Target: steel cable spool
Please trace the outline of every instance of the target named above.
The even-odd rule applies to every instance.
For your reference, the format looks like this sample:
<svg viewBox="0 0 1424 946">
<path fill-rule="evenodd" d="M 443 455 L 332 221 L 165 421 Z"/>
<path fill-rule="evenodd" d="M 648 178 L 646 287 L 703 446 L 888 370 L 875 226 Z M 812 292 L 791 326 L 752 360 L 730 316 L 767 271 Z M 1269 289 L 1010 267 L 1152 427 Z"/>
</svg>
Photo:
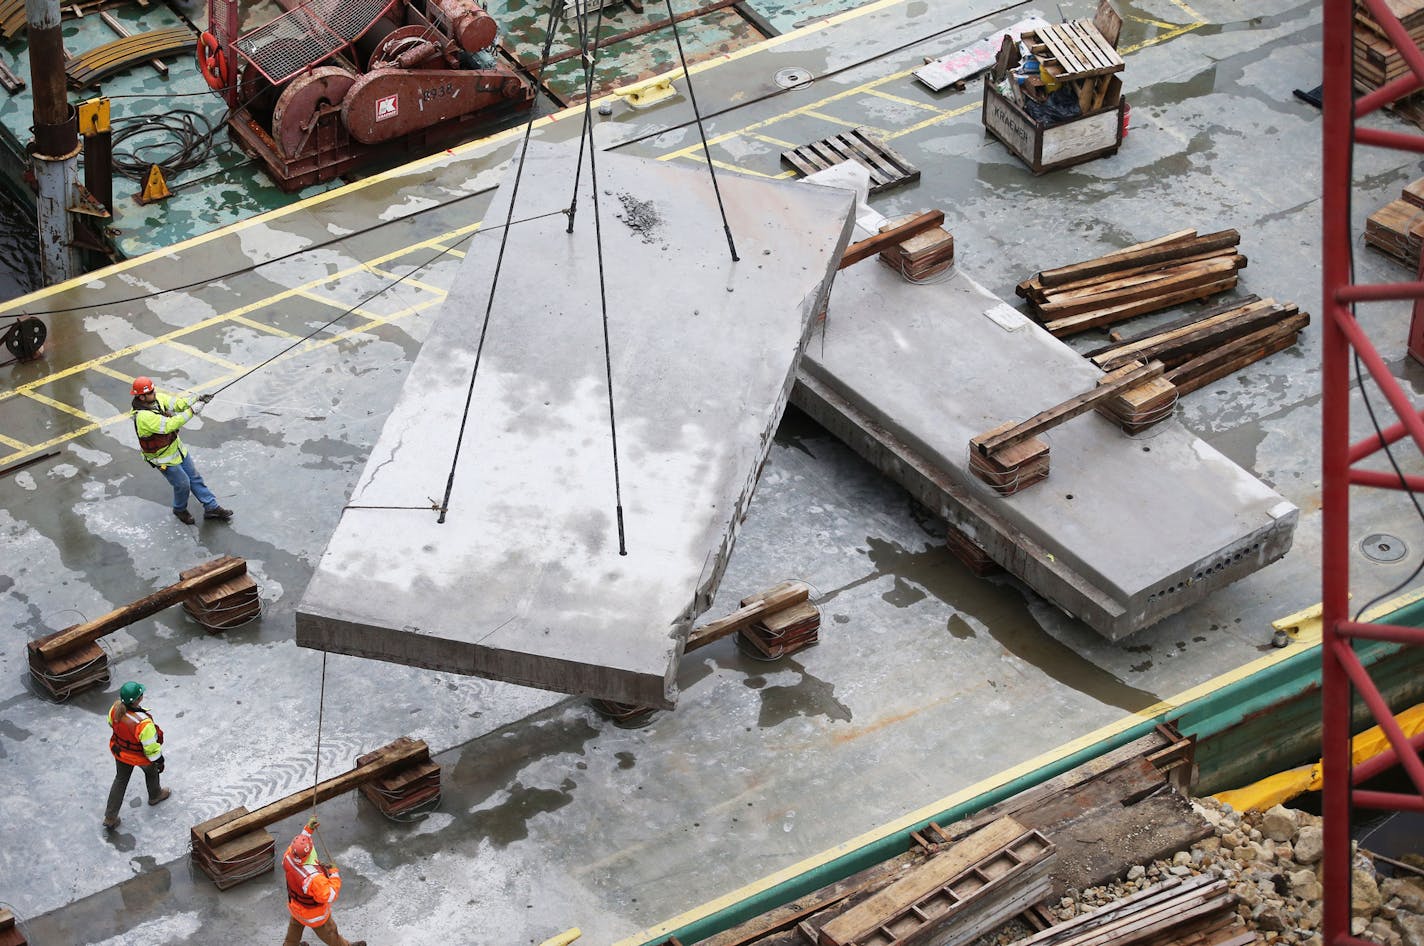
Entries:
<svg viewBox="0 0 1424 946">
<path fill-rule="evenodd" d="M 38 355 L 47 338 L 47 327 L 40 319 L 31 317 L 21 317 L 16 320 L 4 334 L 3 338 L 6 349 L 18 360 L 22 362 L 31 360 Z"/>
</svg>

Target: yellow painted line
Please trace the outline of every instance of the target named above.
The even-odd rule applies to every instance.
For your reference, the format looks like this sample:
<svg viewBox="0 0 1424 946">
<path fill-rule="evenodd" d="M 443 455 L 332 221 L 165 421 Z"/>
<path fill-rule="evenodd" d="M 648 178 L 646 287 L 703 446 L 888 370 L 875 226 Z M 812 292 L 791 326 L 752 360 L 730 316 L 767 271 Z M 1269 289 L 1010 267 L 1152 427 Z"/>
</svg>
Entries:
<svg viewBox="0 0 1424 946">
<path fill-rule="evenodd" d="M 238 369 L 239 365 L 229 360 L 202 350 L 194 346 L 182 342 L 172 341 L 169 346 L 201 359 L 228 369 Z"/>
<path fill-rule="evenodd" d="M 0 435 L 0 443 L 15 449 L 22 450 L 28 447 L 28 445 L 24 443 L 2 435 Z"/>
<path fill-rule="evenodd" d="M 1144 721 L 1172 711 L 1301 653 L 1301 648 L 1294 646 L 1263 656 L 1147 708 L 1102 727 L 846 841 L 615 943 L 614 946 L 635 946 L 662 939 L 680 928 L 744 901 L 890 835 L 902 832 L 911 826 L 971 800 L 1030 773 L 1090 747 L 1130 729 Z M 1297 626 L 1296 641 L 1309 647 L 1319 646 L 1322 630 L 1317 614 L 1313 622 L 1306 617 Z M 1369 618 L 1387 614 L 1424 597 L 1424 589 L 1416 590 L 1370 610 Z"/>
<path fill-rule="evenodd" d="M 266 333 L 289 339 L 295 339 L 301 337 L 282 329 L 239 315 L 228 315 L 229 320 Z"/>
<path fill-rule="evenodd" d="M 916 100 L 890 93 L 877 89 L 867 89 L 865 94 L 901 104 L 931 111 L 940 112 L 940 107 L 930 102 Z"/>
<path fill-rule="evenodd" d="M 96 419 L 93 415 L 42 394 L 32 391 L 27 391 L 24 396 L 44 405 L 87 421 L 92 421 Z"/>
<path fill-rule="evenodd" d="M 742 174 L 767 179 L 779 179 L 780 175 L 771 174 L 723 161 L 714 159 L 711 164 L 717 168 L 733 173 Z M 684 160 L 692 161 L 705 166 L 707 162 L 704 154 L 699 153 L 682 156 Z"/>
<path fill-rule="evenodd" d="M 92 370 L 128 384 L 133 380 L 133 376 L 118 371 L 111 368 L 104 364 L 95 363 L 91 365 Z"/>
<path fill-rule="evenodd" d="M 862 123 L 850 120 L 844 119 L 815 110 L 807 110 L 800 113 L 804 117 L 810 117 L 830 123 L 850 128 L 865 127 Z M 875 130 L 877 135 L 884 134 L 879 129 Z"/>
<path fill-rule="evenodd" d="M 1156 20 L 1150 18 L 1137 16 L 1130 16 L 1125 18 L 1133 21 L 1165 30 L 1173 29 L 1181 25 L 1172 23 Z"/>
<path fill-rule="evenodd" d="M 885 140 L 893 140 L 931 126 L 940 122 L 982 108 L 982 100 L 977 100 L 958 108 L 946 111 L 937 116 L 884 136 Z"/>
<path fill-rule="evenodd" d="M 783 149 L 788 150 L 797 147 L 795 144 L 763 134 L 748 132 L 746 136 Z"/>
<path fill-rule="evenodd" d="M 459 259 L 464 259 L 467 255 L 465 251 L 455 249 L 448 247 L 437 247 L 435 248 L 443 249 L 446 254 Z"/>
<path fill-rule="evenodd" d="M 389 280 L 392 284 L 391 289 L 397 288 L 395 284 L 399 279 L 399 286 L 411 286 L 435 294 L 442 300 L 448 295 L 448 291 L 413 278 L 404 278 L 387 270 L 373 266 L 366 266 L 367 270 L 376 275 Z"/>
</svg>

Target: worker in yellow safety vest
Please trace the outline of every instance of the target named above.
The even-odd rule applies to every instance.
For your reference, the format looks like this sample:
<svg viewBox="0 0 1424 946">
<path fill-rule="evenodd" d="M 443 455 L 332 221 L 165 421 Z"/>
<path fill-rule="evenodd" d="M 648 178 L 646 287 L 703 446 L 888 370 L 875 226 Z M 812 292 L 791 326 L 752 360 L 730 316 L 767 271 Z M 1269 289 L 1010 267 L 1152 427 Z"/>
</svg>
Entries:
<svg viewBox="0 0 1424 946">
<path fill-rule="evenodd" d="M 221 506 L 198 472 L 178 433 L 179 429 L 200 413 L 211 396 L 206 395 L 192 403 L 183 398 L 157 391 L 152 380 L 146 377 L 137 377 L 132 384 L 131 416 L 144 460 L 163 474 L 173 488 L 173 514 L 185 524 L 194 524 L 195 520 L 187 508 L 190 492 L 204 505 L 204 519 L 227 521 L 233 516 L 232 511 Z"/>
<path fill-rule="evenodd" d="M 110 709 L 107 719 L 111 728 L 110 750 L 116 761 L 116 774 L 109 794 L 103 825 L 106 830 L 113 830 L 121 823 L 118 813 L 134 768 L 142 768 L 145 776 L 149 805 L 155 805 L 170 797 L 171 791 L 160 786 L 160 776 L 165 766 L 163 754 L 163 734 L 148 711 L 141 706 L 145 689 L 140 683 L 129 681 L 120 688 L 119 698 Z"/>
<path fill-rule="evenodd" d="M 283 863 L 290 919 L 283 946 L 299 946 L 304 930 L 311 929 L 326 946 L 366 946 L 365 941 L 349 942 L 339 933 L 331 909 L 341 890 L 341 878 L 337 865 L 318 862 L 313 843 L 313 833 L 319 825 L 315 817 L 309 819 L 302 831 L 294 837 L 284 854 Z"/>
</svg>

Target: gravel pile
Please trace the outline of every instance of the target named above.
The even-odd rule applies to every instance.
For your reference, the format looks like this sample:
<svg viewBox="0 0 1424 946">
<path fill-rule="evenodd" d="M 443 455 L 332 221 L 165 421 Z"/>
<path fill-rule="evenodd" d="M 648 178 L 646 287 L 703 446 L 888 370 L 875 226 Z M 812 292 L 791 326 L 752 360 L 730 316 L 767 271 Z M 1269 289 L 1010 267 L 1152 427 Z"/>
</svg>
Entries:
<svg viewBox="0 0 1424 946">
<path fill-rule="evenodd" d="M 1215 833 L 1170 859 L 1132 867 L 1125 876 L 1112 883 L 1079 891 L 1071 889 L 1052 909 L 1060 921 L 1102 907 L 1172 876 L 1213 875 L 1227 880 L 1238 899 L 1237 912 L 1240 923 L 1258 932 L 1263 943 L 1321 946 L 1321 863 L 1323 845 L 1320 817 L 1278 805 L 1263 813 L 1255 810 L 1239 813 L 1208 798 L 1193 801 L 1194 808 L 1215 827 Z M 1396 878 L 1378 876 L 1368 856 L 1357 851 L 1352 870 L 1352 934 L 1385 946 L 1424 946 L 1424 876 Z M 999 933 L 999 943 L 1010 943 L 1019 936 L 1007 929 Z"/>
</svg>

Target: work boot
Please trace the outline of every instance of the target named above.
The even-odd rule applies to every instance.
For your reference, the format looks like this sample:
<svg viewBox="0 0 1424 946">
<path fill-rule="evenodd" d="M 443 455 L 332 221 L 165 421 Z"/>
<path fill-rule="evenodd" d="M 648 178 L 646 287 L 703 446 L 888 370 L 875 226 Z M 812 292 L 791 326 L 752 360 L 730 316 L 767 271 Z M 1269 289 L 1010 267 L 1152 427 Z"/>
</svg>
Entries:
<svg viewBox="0 0 1424 946">
<path fill-rule="evenodd" d="M 158 804 L 170 797 L 172 793 L 170 789 L 165 788 L 160 791 L 158 795 L 149 799 L 148 803 L 150 806 Z"/>
<path fill-rule="evenodd" d="M 103 820 L 102 824 L 106 831 L 113 831 L 119 826 L 121 818 L 117 815 L 109 816 L 106 815 Z"/>
<path fill-rule="evenodd" d="M 191 513 L 186 508 L 173 510 L 174 515 L 182 522 L 189 525 L 195 524 L 195 520 Z"/>
<path fill-rule="evenodd" d="M 207 520 L 229 521 L 233 515 L 232 511 L 221 506 L 217 506 L 213 508 L 205 510 L 204 517 Z"/>
</svg>

